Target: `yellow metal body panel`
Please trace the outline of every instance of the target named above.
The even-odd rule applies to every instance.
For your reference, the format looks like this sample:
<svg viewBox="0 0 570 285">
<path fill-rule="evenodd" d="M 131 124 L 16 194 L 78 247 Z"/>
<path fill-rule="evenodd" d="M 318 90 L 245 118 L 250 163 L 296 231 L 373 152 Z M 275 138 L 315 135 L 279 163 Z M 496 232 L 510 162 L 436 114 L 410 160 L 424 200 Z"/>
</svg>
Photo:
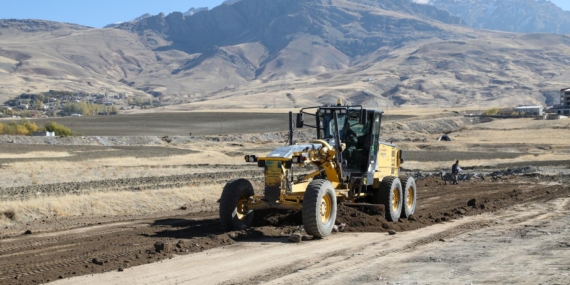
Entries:
<svg viewBox="0 0 570 285">
<path fill-rule="evenodd" d="M 323 164 L 322 165 L 325 171 L 325 173 L 329 181 L 331 181 L 333 184 L 334 186 L 334 183 L 340 183 L 340 179 L 338 174 L 339 172 L 335 163 L 331 161 L 328 161 Z"/>
<path fill-rule="evenodd" d="M 284 175 L 282 164 L 280 161 L 266 161 L 265 174 L 265 184 L 266 186 L 275 187 L 281 187 L 281 185 L 283 178 L 283 173 Z"/>
<path fill-rule="evenodd" d="M 258 160 L 267 161 L 281 161 L 283 162 L 288 161 L 291 159 L 289 158 L 283 158 L 279 157 L 275 158 L 271 157 L 259 157 Z"/>
<path fill-rule="evenodd" d="M 292 187 L 292 194 L 302 193 L 304 196 L 304 193 L 306 190 L 309 184 L 309 182 L 303 182 L 295 184 Z"/>
<path fill-rule="evenodd" d="M 392 145 L 386 144 L 379 144 L 378 157 L 378 166 L 374 175 L 373 188 L 380 188 L 380 183 L 384 177 L 389 176 L 399 176 L 399 172 L 401 161 L 401 151 L 396 147 Z"/>
</svg>

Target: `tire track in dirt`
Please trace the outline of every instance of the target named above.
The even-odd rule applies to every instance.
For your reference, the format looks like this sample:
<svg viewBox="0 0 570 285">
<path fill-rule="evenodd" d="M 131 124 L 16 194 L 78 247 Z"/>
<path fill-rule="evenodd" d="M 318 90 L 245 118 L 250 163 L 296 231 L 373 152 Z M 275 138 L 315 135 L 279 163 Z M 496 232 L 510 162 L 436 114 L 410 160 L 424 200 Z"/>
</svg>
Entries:
<svg viewBox="0 0 570 285">
<path fill-rule="evenodd" d="M 484 227 L 488 224 L 487 220 L 482 222 L 474 222 L 459 226 L 446 231 L 441 232 L 418 239 L 409 244 L 403 244 L 395 248 L 380 251 L 362 260 L 354 260 L 358 255 L 350 255 L 350 253 L 356 253 L 364 251 L 372 245 L 377 245 L 378 243 L 367 244 L 357 247 L 352 247 L 348 249 L 339 250 L 324 254 L 321 259 L 317 260 L 310 258 L 303 260 L 298 260 L 282 267 L 282 265 L 266 270 L 267 273 L 251 276 L 246 279 L 240 280 L 229 280 L 219 285 L 227 285 L 234 284 L 238 285 L 261 284 L 284 277 L 303 270 L 318 264 L 325 264 L 321 266 L 327 267 L 328 259 L 335 257 L 342 256 L 345 261 L 351 260 L 351 268 L 362 266 L 369 264 L 370 260 L 388 255 L 405 251 L 411 251 L 428 244 L 440 241 L 441 239 L 454 237 L 467 232 Z M 342 273 L 340 272 L 344 271 L 336 267 L 311 277 L 312 278 Z M 301 283 L 305 282 L 311 278 L 305 276 L 301 273 L 302 277 L 287 281 L 293 282 L 297 281 Z M 330 265 L 336 262 L 331 260 Z"/>
<path fill-rule="evenodd" d="M 11 268 L 6 269 L 2 267 L 2 271 L 7 275 L 12 275 L 15 277 L 0 277 L 0 280 L 5 280 L 13 278 L 17 280 L 23 277 L 33 276 L 33 275 L 55 270 L 66 268 L 77 265 L 93 263 L 91 259 L 83 257 L 72 257 L 74 258 L 62 260 L 56 259 L 49 261 L 38 263 L 33 263 L 23 267 Z M 107 260 L 119 258 L 131 254 L 142 251 L 147 246 L 130 246 L 132 247 L 123 248 L 119 250 L 114 250 L 98 257 L 98 259 Z"/>
<path fill-rule="evenodd" d="M 4 247 L 0 248 L 0 256 L 3 258 L 12 256 L 16 256 L 22 254 L 22 250 L 32 249 L 32 248 L 49 246 L 49 245 L 61 243 L 69 241 L 77 240 L 93 236 L 88 234 L 80 235 L 62 236 L 43 240 L 27 242 L 19 242 L 18 245 L 10 247 Z M 128 228 L 122 228 L 95 233 L 98 235 L 102 235 L 102 236 L 130 230 L 132 230 Z"/>
<path fill-rule="evenodd" d="M 569 193 L 567 188 L 556 186 L 533 185 L 524 191 L 518 190 L 513 191 L 507 190 L 512 187 L 521 186 L 513 183 L 508 185 L 496 184 L 495 189 L 486 189 L 472 196 L 477 197 L 471 206 L 467 207 L 467 199 L 457 201 L 457 196 L 469 197 L 469 192 L 458 191 L 457 187 L 450 188 L 458 192 L 446 199 L 441 199 L 433 205 L 422 209 L 425 213 L 421 215 L 435 223 L 440 223 L 439 221 L 445 217 L 447 222 L 462 217 L 456 213 L 457 209 L 465 208 L 467 214 L 471 216 L 491 211 L 499 211 L 520 203 L 531 203 L 539 201 L 547 201 L 555 197 L 565 196 Z M 468 232 L 490 226 L 490 224 L 497 219 L 493 217 L 485 220 L 465 224 L 409 242 L 407 244 L 386 250 L 382 250 L 366 259 L 366 260 L 351 262 L 351 268 L 366 265 L 370 259 L 376 259 L 387 255 L 416 250 L 418 248 L 426 245 L 455 237 Z M 273 273 L 265 273 L 249 277 L 242 280 L 231 280 L 221 284 L 258 284 L 281 278 L 318 263 L 326 263 L 328 259 L 324 258 L 318 262 L 311 259 L 305 260 L 298 260 L 285 266 L 278 266 L 265 271 Z M 352 231 L 351 225 L 363 225 L 369 232 L 373 228 L 378 228 L 382 231 L 388 231 L 382 228 L 384 219 L 378 218 L 372 222 L 368 221 L 360 223 L 370 218 L 360 212 L 339 210 L 339 214 L 345 212 L 342 222 L 349 224 L 348 228 Z M 540 213 L 525 215 L 517 214 L 515 218 L 504 221 L 511 224 L 519 224 L 530 220 L 543 219 L 551 214 Z M 399 231 L 409 229 L 408 220 L 403 223 L 388 224 Z M 372 243 L 358 248 L 353 248 L 353 252 L 363 251 L 370 246 L 376 245 Z M 339 267 L 321 274 L 325 276 L 331 274 L 339 274 Z M 306 281 L 310 277 L 306 276 L 299 279 L 287 280 L 293 283 Z M 422 195 L 418 195 L 418 202 L 426 198 Z M 433 182 L 428 181 L 425 186 L 432 186 Z M 346 219 L 346 215 L 354 216 L 354 219 Z M 473 187 L 473 183 L 466 183 L 469 187 Z M 439 191 L 435 191 L 439 196 L 443 194 Z M 344 257 L 351 260 L 354 256 Z M 496 187 L 503 187 L 498 192 Z M 446 188 L 437 188 L 441 191 Z M 486 187 L 478 187 L 482 190 Z"/>
<path fill-rule="evenodd" d="M 194 242 L 209 244 L 210 235 L 222 234 L 218 226 L 217 213 L 207 212 L 186 215 L 190 220 L 170 219 L 141 221 L 132 223 L 121 222 L 104 226 L 112 228 L 100 232 L 99 226 L 88 227 L 76 233 L 69 233 L 54 237 L 46 237 L 22 236 L 21 239 L 35 239 L 27 242 L 16 238 L 4 240 L 0 243 L 0 284 L 26 284 L 41 283 L 56 279 L 60 276 L 69 276 L 96 273 L 107 271 L 111 268 L 125 267 L 124 262 L 128 263 L 126 267 L 133 265 L 145 264 L 167 258 L 172 254 L 172 249 L 162 254 L 155 251 L 154 242 L 168 237 L 170 232 L 166 229 L 189 226 L 193 229 L 181 235 L 191 238 L 195 237 Z M 207 246 L 186 249 L 192 252 L 206 250 Z M 183 246 L 175 249 L 183 249 Z"/>
<path fill-rule="evenodd" d="M 380 242 L 371 242 L 358 247 L 352 247 L 348 249 L 334 251 L 323 255 L 321 259 L 307 258 L 293 262 L 284 266 L 282 265 L 271 268 L 264 271 L 269 273 L 263 273 L 258 275 L 250 276 L 244 279 L 230 280 L 220 283 L 222 285 L 237 284 L 242 285 L 270 283 L 274 281 L 279 284 L 283 283 L 292 284 L 305 284 L 309 280 L 317 280 L 324 281 L 320 278 L 325 278 L 336 275 L 342 276 L 345 273 L 352 271 L 356 268 L 363 268 L 371 263 L 370 261 L 391 255 L 414 251 L 427 245 L 453 238 L 472 231 L 489 227 L 501 217 L 493 216 L 479 221 L 470 222 L 433 234 L 399 244 L 389 249 L 378 251 L 372 254 L 363 255 L 358 253 L 374 250 L 379 246 Z M 526 222 L 540 220 L 546 215 L 555 215 L 550 213 L 538 213 L 519 216 L 514 219 L 508 220 L 507 223 L 512 224 L 518 224 Z M 343 264 L 348 264 L 347 268 L 342 265 L 336 260 L 329 260 L 340 256 Z M 282 277 L 292 277 L 294 273 L 294 278 L 281 279 Z M 311 268 L 311 266 L 315 267 L 317 272 Z M 306 271 L 311 273 L 303 273 Z"/>
<path fill-rule="evenodd" d="M 95 190 L 99 192 L 130 191 L 137 191 L 153 189 L 178 188 L 188 186 L 203 186 L 212 184 L 229 179 L 238 178 L 247 178 L 256 181 L 260 181 L 263 177 L 263 172 L 256 170 L 243 170 L 241 171 L 229 171 L 200 173 L 180 175 L 162 176 L 131 178 L 127 178 L 81 182 L 68 182 L 52 184 L 34 185 L 23 186 L 0 189 L 0 200 L 5 201 L 19 200 L 37 196 L 39 194 L 43 196 L 59 196 L 69 194 L 85 194 Z"/>
</svg>

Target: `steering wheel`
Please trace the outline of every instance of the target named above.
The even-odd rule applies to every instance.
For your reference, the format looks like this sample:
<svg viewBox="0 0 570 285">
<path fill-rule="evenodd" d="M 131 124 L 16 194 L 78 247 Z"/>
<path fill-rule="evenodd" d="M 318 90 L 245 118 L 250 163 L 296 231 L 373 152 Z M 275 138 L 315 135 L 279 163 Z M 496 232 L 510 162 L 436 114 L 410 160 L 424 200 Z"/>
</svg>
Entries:
<svg viewBox="0 0 570 285">
<path fill-rule="evenodd" d="M 332 149 L 332 147 L 324 140 L 313 140 L 309 142 L 312 143 L 318 143 L 322 145 L 324 147 L 329 148 L 327 149 Z"/>
</svg>

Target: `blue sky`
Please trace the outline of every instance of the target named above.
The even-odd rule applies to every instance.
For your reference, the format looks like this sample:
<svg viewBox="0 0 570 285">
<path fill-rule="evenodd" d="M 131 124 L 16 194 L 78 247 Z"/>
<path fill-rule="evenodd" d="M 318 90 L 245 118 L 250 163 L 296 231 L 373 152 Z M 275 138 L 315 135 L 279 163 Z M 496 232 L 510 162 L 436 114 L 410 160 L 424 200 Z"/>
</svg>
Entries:
<svg viewBox="0 0 570 285">
<path fill-rule="evenodd" d="M 0 0 L 0 19 L 12 18 L 19 19 L 39 19 L 80 24 L 93 27 L 102 27 L 110 23 L 127 21 L 147 13 L 154 15 L 164 12 L 166 14 L 176 11 L 184 12 L 193 7 L 207 7 L 212 8 L 221 4 L 224 0 L 113 0 L 115 1 L 107 0 Z"/>
<path fill-rule="evenodd" d="M 146 13 L 155 15 L 161 12 L 168 14 L 175 11 L 185 12 L 192 7 L 207 7 L 212 8 L 221 4 L 224 0 L 112 0 L 0 0 L 0 19 L 12 18 L 19 19 L 40 19 L 73 23 L 94 27 L 102 27 L 111 23 L 125 21 L 135 18 Z M 550 0 L 566 11 L 570 11 L 570 0 Z"/>
<path fill-rule="evenodd" d="M 551 2 L 552 2 L 563 9 L 563 10 L 570 11 L 570 0 L 551 0 Z"/>
</svg>

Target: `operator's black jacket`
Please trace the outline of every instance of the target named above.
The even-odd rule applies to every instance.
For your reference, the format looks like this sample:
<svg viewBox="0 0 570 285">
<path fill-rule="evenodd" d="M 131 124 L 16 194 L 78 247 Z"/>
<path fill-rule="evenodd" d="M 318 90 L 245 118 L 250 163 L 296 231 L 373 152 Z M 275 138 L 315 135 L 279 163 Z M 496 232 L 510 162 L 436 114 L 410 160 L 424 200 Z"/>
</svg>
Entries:
<svg viewBox="0 0 570 285">
<path fill-rule="evenodd" d="M 458 174 L 459 172 L 459 168 L 458 164 L 453 164 L 452 167 L 452 174 Z"/>
</svg>

